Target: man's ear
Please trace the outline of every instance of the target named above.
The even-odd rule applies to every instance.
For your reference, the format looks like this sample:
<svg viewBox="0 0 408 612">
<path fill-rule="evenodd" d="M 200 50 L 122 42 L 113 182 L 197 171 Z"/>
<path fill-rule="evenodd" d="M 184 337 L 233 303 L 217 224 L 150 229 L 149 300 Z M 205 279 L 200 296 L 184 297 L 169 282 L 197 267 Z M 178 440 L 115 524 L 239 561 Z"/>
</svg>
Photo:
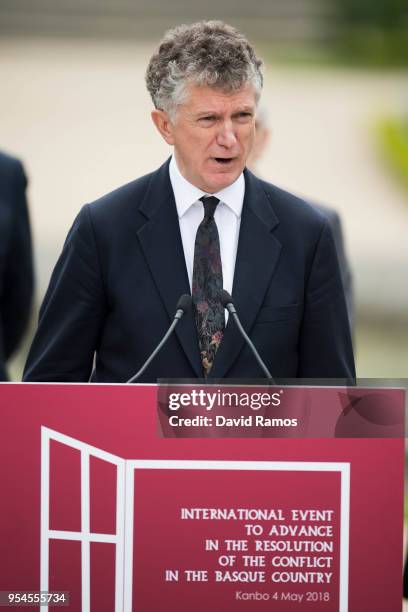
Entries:
<svg viewBox="0 0 408 612">
<path fill-rule="evenodd" d="M 152 119 L 156 127 L 166 142 L 170 145 L 174 145 L 173 130 L 173 126 L 166 112 L 158 109 L 154 109 L 151 114 Z"/>
</svg>

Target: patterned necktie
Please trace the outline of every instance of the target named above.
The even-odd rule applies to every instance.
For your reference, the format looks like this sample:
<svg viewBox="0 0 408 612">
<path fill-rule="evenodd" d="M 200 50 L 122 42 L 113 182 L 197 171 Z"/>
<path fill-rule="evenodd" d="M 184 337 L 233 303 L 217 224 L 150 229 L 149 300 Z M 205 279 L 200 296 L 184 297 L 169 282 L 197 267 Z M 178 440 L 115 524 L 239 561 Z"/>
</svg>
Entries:
<svg viewBox="0 0 408 612">
<path fill-rule="evenodd" d="M 224 309 L 218 298 L 219 293 L 223 286 L 223 281 L 218 230 L 214 217 L 215 210 L 220 200 L 213 196 L 204 196 L 201 200 L 204 205 L 204 217 L 197 230 L 194 255 L 192 293 L 201 359 L 205 378 L 209 373 L 214 361 L 216 352 L 222 340 L 225 323 Z"/>
</svg>

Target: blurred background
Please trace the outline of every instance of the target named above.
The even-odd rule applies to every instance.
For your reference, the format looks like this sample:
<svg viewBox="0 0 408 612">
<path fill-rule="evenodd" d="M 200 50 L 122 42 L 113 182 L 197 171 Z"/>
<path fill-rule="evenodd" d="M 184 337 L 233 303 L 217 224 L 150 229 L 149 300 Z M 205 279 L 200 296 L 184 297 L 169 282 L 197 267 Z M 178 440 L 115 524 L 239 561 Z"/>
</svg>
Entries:
<svg viewBox="0 0 408 612">
<path fill-rule="evenodd" d="M 34 242 L 37 284 L 36 309 L 41 301 L 68 229 L 80 207 L 118 186 L 158 167 L 170 153 L 156 132 L 150 118 L 151 102 L 144 86 L 144 73 L 149 57 L 165 30 L 176 24 L 218 17 L 243 30 L 252 40 L 266 63 L 263 101 L 272 137 L 257 170 L 262 177 L 305 198 L 336 208 L 341 215 L 347 253 L 353 274 L 356 310 L 354 332 L 358 377 L 407 378 L 408 360 L 408 5 L 405 0 L 244 0 L 207 0 L 204 7 L 181 0 L 44 0 L 0 0 L 0 148 L 23 159 L 29 179 L 29 200 Z M 25 344 L 12 363 L 11 376 L 19 379 L 26 350 L 34 329 L 34 319 Z"/>
</svg>

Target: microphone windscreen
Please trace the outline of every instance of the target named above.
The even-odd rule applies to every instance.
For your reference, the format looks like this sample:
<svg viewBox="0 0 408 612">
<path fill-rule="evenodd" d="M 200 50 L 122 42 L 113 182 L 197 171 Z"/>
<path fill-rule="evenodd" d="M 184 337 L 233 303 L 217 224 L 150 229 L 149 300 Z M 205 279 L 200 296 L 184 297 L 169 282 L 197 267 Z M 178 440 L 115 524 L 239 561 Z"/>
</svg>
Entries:
<svg viewBox="0 0 408 612">
<path fill-rule="evenodd" d="M 192 303 L 192 298 L 191 296 L 187 294 L 183 294 L 180 298 L 177 304 L 176 309 L 177 310 L 181 310 L 185 313 L 184 314 L 188 312 L 190 310 Z"/>
<path fill-rule="evenodd" d="M 233 299 L 229 293 L 224 289 L 222 289 L 219 293 L 219 299 L 223 307 L 226 308 L 228 304 L 234 304 Z"/>
</svg>

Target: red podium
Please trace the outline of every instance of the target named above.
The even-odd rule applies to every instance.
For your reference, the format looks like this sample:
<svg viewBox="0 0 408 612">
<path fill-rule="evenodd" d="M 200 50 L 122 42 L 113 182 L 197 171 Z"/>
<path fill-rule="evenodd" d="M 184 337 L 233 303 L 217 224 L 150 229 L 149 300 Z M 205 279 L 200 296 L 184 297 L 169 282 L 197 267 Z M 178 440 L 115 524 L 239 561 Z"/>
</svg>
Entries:
<svg viewBox="0 0 408 612">
<path fill-rule="evenodd" d="M 1 528 L 0 592 L 69 591 L 69 610 L 87 612 L 235 611 L 250 610 L 353 612 L 391 612 L 401 609 L 404 440 L 403 431 L 404 391 L 396 390 L 371 391 L 298 388 L 262 390 L 273 399 L 266 409 L 259 393 L 246 389 L 249 400 L 238 409 L 221 406 L 223 388 L 212 389 L 213 397 L 196 394 L 194 404 L 190 387 L 160 389 L 155 386 L 4 384 L 0 386 Z M 57 609 L 37 604 L 36 610 Z"/>
</svg>

